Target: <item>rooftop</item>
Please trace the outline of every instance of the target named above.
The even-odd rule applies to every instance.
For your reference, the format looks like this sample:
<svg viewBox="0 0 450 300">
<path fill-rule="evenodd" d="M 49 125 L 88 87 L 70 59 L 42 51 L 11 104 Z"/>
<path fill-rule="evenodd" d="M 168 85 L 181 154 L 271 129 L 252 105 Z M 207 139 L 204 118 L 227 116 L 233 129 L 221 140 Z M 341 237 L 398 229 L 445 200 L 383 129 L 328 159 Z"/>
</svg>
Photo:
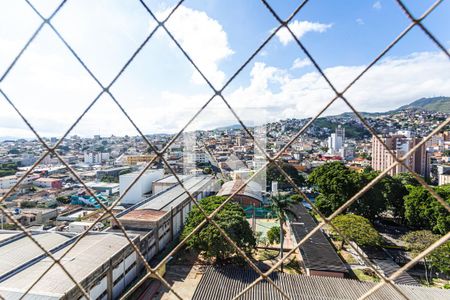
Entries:
<svg viewBox="0 0 450 300">
<path fill-rule="evenodd" d="M 43 254 L 42 250 L 29 238 L 23 234 L 17 232 L 17 237 L 10 240 L 3 238 L 4 243 L 0 243 L 0 277 L 5 274 L 34 258 L 35 258 Z M 70 239 L 72 237 L 59 233 L 39 232 L 32 235 L 47 251 Z M 6 233 L 7 237 L 12 237 L 13 233 Z M 5 236 L 2 233 L 0 236 Z"/>
<path fill-rule="evenodd" d="M 120 220 L 126 220 L 147 221 L 154 221 L 158 220 L 167 213 L 163 211 L 154 210 L 150 209 L 138 209 L 136 210 L 130 211 L 130 212 L 120 218 Z"/>
<path fill-rule="evenodd" d="M 270 277 L 291 299 L 318 300 L 334 300 L 357 299 L 372 288 L 375 283 L 357 281 L 357 280 L 317 276 L 307 276 L 273 272 Z M 210 266 L 203 276 L 193 296 L 192 300 L 209 299 L 221 300 L 224 299 L 231 299 L 237 295 L 259 277 L 257 273 L 249 268 L 230 266 L 219 268 Z M 450 299 L 450 290 L 402 285 L 397 285 L 402 292 L 410 299 L 433 300 Z M 246 300 L 261 299 L 285 299 L 271 284 L 266 281 L 262 281 L 245 293 L 240 299 Z M 384 286 L 369 297 L 367 299 L 399 299 L 401 296 L 390 286 Z"/>
<path fill-rule="evenodd" d="M 127 240 L 122 236 L 109 233 L 101 234 L 90 234 L 84 237 L 71 251 L 62 261 L 63 265 L 78 282 L 80 282 L 102 265 L 108 261 L 111 257 L 123 248 L 129 246 Z M 0 294 L 8 299 L 18 297 L 52 264 L 53 260 L 47 257 L 27 267 L 0 283 Z M 51 297 L 63 297 L 66 293 L 76 286 L 67 276 L 60 267 L 55 265 L 50 270 L 33 288 L 30 292 L 32 299 L 47 299 Z M 11 255 L 13 257 L 27 255 L 27 257 L 36 254 L 35 251 L 30 251 L 28 247 L 19 248 L 15 245 L 15 253 Z M 56 258 L 60 257 L 67 249 L 64 247 L 54 254 Z M 17 267 L 20 263 L 14 262 L 13 266 Z M 17 249 L 23 249 L 19 255 Z"/>
<path fill-rule="evenodd" d="M 262 189 L 260 185 L 255 182 L 251 181 L 237 194 L 247 196 L 257 200 L 261 202 L 263 202 L 262 193 L 261 194 Z M 220 196 L 227 196 L 231 195 L 237 191 L 237 190 L 246 182 L 240 179 L 236 179 L 238 180 L 229 181 L 223 184 L 220 190 L 217 195 Z"/>
<path fill-rule="evenodd" d="M 175 206 L 189 197 L 182 186 L 178 184 L 172 188 L 165 191 L 159 194 L 157 194 L 143 201 L 142 205 L 140 205 L 137 209 L 141 210 L 145 209 L 162 210 L 169 210 L 171 206 Z M 196 192 L 202 189 L 205 184 L 211 180 L 211 176 L 205 175 L 201 175 L 199 176 L 193 176 L 186 179 L 183 182 L 184 187 L 189 190 L 190 194 Z"/>
<path fill-rule="evenodd" d="M 347 272 L 347 269 L 333 247 L 323 233 L 319 230 L 308 239 L 300 248 L 304 263 L 306 268 L 316 270 L 340 272 Z M 291 207 L 296 216 L 295 220 L 291 220 L 291 226 L 296 242 L 300 242 L 305 236 L 317 226 L 315 221 L 302 204 L 298 204 Z"/>
</svg>

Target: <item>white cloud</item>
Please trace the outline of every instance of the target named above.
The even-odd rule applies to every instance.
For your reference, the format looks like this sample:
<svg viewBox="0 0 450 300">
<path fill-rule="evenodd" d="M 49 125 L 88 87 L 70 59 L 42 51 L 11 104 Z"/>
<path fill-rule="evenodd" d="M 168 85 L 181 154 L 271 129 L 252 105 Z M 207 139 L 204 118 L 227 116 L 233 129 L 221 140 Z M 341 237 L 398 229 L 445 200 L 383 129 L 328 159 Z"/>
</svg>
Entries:
<svg viewBox="0 0 450 300">
<path fill-rule="evenodd" d="M 232 55 L 234 52 L 229 46 L 227 34 L 220 23 L 216 20 L 210 17 L 204 12 L 188 8 L 184 6 L 180 6 L 167 23 L 168 28 L 177 40 L 187 52 L 205 75 L 212 83 L 218 87 L 225 81 L 225 73 L 219 69 L 220 62 Z M 202 84 L 205 82 L 196 71 L 193 75 L 193 82 Z M 165 15 L 167 12 L 161 12 L 157 15 Z"/>
<path fill-rule="evenodd" d="M 305 118 L 315 116 L 335 95 L 318 72 L 309 72 L 300 76 L 294 76 L 289 69 L 278 68 L 261 62 L 255 62 L 250 72 L 250 83 L 225 91 L 225 97 L 244 123 L 251 126 L 287 118 Z M 345 94 L 348 100 L 360 111 L 376 112 L 391 110 L 420 98 L 441 95 L 450 95 L 450 77 L 448 73 L 448 59 L 439 52 L 423 52 L 401 57 L 389 57 L 373 67 L 351 88 Z M 128 111 L 145 133 L 176 132 L 189 120 L 209 97 L 210 93 L 189 95 L 178 92 L 165 91 L 161 93 L 157 101 L 143 102 L 138 106 L 130 106 Z M 237 123 L 237 121 L 223 104 L 221 98 L 215 98 L 187 129 L 188 131 L 200 129 L 204 130 Z M 338 66 L 327 68 L 324 71 L 339 91 L 344 88 L 365 68 L 364 64 L 354 66 Z M 323 115 L 332 115 L 350 110 L 338 99 Z M 123 119 L 114 118 L 115 122 L 110 124 L 112 133 L 127 134 L 119 131 L 129 128 Z M 108 117 L 96 114 L 95 122 L 104 123 Z M 90 131 L 92 127 L 86 127 L 86 132 Z"/>
<path fill-rule="evenodd" d="M 305 67 L 308 66 L 312 65 L 311 61 L 309 59 L 305 58 L 304 59 L 296 58 L 293 63 L 291 67 L 291 69 L 300 69 Z"/>
<path fill-rule="evenodd" d="M 376 1 L 372 6 L 374 9 L 379 10 L 382 8 L 382 5 L 380 1 Z"/>
<path fill-rule="evenodd" d="M 356 21 L 357 24 L 360 25 L 364 25 L 365 23 L 363 19 L 361 18 L 357 18 Z"/>
<path fill-rule="evenodd" d="M 321 33 L 327 30 L 332 27 L 332 24 L 316 23 L 317 22 L 301 21 L 295 20 L 287 26 L 289 27 L 295 35 L 299 39 L 307 33 L 310 32 L 317 32 Z M 281 43 L 285 45 L 294 40 L 291 34 L 285 27 L 279 30 L 276 35 Z"/>
<path fill-rule="evenodd" d="M 439 52 L 422 52 L 403 57 L 389 58 L 374 66 L 345 94 L 347 98 L 358 110 L 373 112 L 390 110 L 411 102 L 422 97 L 428 97 L 440 95 L 450 95 L 450 77 L 448 73 L 448 59 Z M 252 71 L 250 84 L 229 92 L 228 97 L 232 105 L 243 119 L 249 119 L 261 122 L 278 120 L 284 118 L 304 118 L 314 116 L 334 95 L 322 77 L 316 72 L 311 72 L 295 78 L 285 70 L 276 68 L 259 63 L 255 63 Z M 338 66 L 325 69 L 326 74 L 340 91 L 353 80 L 366 66 Z M 326 111 L 325 115 L 340 113 L 349 110 L 341 100 Z"/>
</svg>

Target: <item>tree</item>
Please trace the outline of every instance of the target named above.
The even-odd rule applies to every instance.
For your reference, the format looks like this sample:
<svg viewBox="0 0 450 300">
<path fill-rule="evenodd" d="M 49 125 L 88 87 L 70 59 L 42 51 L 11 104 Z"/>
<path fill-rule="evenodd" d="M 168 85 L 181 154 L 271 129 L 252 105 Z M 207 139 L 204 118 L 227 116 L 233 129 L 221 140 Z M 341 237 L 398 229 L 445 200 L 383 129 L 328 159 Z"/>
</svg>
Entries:
<svg viewBox="0 0 450 300">
<path fill-rule="evenodd" d="M 368 190 L 362 195 L 350 206 L 349 211 L 367 218 L 371 221 L 374 221 L 380 214 L 386 210 L 387 206 L 387 202 L 384 193 L 385 189 L 382 182 L 377 182 L 373 187 Z M 367 185 L 377 176 L 378 176 L 378 172 L 367 169 L 367 170 L 362 173 L 356 173 L 352 176 L 355 181 L 354 185 L 358 187 L 358 191 L 362 189 Z"/>
<path fill-rule="evenodd" d="M 124 175 L 132 172 L 132 170 L 130 169 L 123 169 L 125 170 L 121 170 L 119 173 L 119 177 L 121 175 Z"/>
<path fill-rule="evenodd" d="M 277 194 L 271 197 L 271 209 L 274 214 L 279 222 L 280 228 L 284 228 L 284 225 L 288 219 L 288 217 L 295 217 L 295 215 L 290 209 L 290 207 L 298 202 L 286 195 Z M 283 260 L 283 251 L 284 237 L 285 229 L 279 231 L 280 239 L 280 259 Z M 281 271 L 283 271 L 283 264 L 281 264 Z"/>
<path fill-rule="evenodd" d="M 435 233 L 444 234 L 450 231 L 450 214 L 423 186 L 419 185 L 420 186 L 409 186 L 409 194 L 405 198 L 405 217 L 408 225 L 417 229 L 425 229 L 433 231 Z M 444 185 L 435 188 L 435 191 L 450 204 L 450 185 Z"/>
<path fill-rule="evenodd" d="M 342 162 L 331 162 L 323 165 L 315 169 L 308 178 L 308 182 L 312 185 L 319 194 L 316 198 L 316 204 L 319 210 L 328 216 L 336 210 L 379 174 L 373 171 L 367 170 L 361 173 L 356 172 L 347 167 Z M 371 220 L 373 220 L 382 212 L 386 209 L 386 202 L 383 193 L 383 185 L 379 182 L 360 197 L 349 207 L 348 211 L 361 215 Z"/>
<path fill-rule="evenodd" d="M 37 206 L 37 203 L 36 202 L 28 201 L 23 201 L 20 203 L 20 207 L 23 208 L 33 208 Z"/>
<path fill-rule="evenodd" d="M 282 190 L 291 187 L 290 183 L 288 182 L 286 178 L 274 164 L 270 164 L 267 168 L 267 182 L 271 183 L 273 181 L 278 181 L 278 188 Z M 305 178 L 301 175 L 299 173 L 296 168 L 292 165 L 287 163 L 281 162 L 280 166 L 284 172 L 286 172 L 293 181 L 297 186 L 303 186 L 305 183 Z M 269 190 L 271 190 L 271 186 L 269 183 Z"/>
<path fill-rule="evenodd" d="M 401 239 L 407 244 L 407 247 L 411 252 L 414 257 L 418 255 L 427 248 L 433 243 L 439 239 L 439 235 L 434 234 L 428 230 L 420 230 L 418 231 L 413 231 L 403 235 Z M 429 257 L 423 257 L 423 261 L 425 269 L 425 277 L 428 283 L 430 283 L 432 274 L 430 267 L 429 269 L 430 264 Z"/>
<path fill-rule="evenodd" d="M 101 182 L 112 183 L 117 183 L 119 182 L 119 178 L 114 176 L 106 175 L 101 178 Z"/>
<path fill-rule="evenodd" d="M 214 220 L 243 251 L 250 254 L 256 245 L 256 241 L 249 224 L 246 219 L 244 211 L 239 204 L 233 202 L 229 202 L 215 215 Z M 187 242 L 188 248 L 200 251 L 209 259 L 214 258 L 219 261 L 231 257 L 236 252 L 233 246 L 224 238 L 216 227 L 211 224 L 207 224 L 203 229 L 192 236 Z M 187 220 L 181 236 L 182 239 L 189 235 L 205 218 L 198 207 L 194 206 L 192 210 L 189 212 Z M 199 204 L 207 214 L 211 213 L 222 204 L 226 197 L 211 196 L 200 200 Z"/>
<path fill-rule="evenodd" d="M 270 244 L 276 244 L 280 243 L 280 237 L 281 235 L 279 226 L 272 226 L 267 232 L 267 238 Z M 287 234 L 286 233 L 286 232 L 283 228 L 283 235 Z"/>
<path fill-rule="evenodd" d="M 70 201 L 69 197 L 65 196 L 58 196 L 57 198 L 56 196 L 56 201 L 60 202 L 61 203 L 66 204 L 70 203 Z"/>
<path fill-rule="evenodd" d="M 396 176 L 392 177 L 387 175 L 380 181 L 383 186 L 383 195 L 386 200 L 387 208 L 391 211 L 393 216 L 400 219 L 400 223 L 404 224 L 405 220 L 405 213 L 404 198 L 409 192 L 405 185 L 402 181 L 402 179 Z"/>
<path fill-rule="evenodd" d="M 309 175 L 308 180 L 309 184 L 312 185 L 319 194 L 316 198 L 316 204 L 319 210 L 324 214 L 329 215 L 342 205 L 346 201 L 357 192 L 357 187 L 355 187 L 355 180 L 354 176 L 355 172 L 346 167 L 342 162 L 332 162 L 331 163 L 327 163 L 313 170 L 313 172 Z"/>
<path fill-rule="evenodd" d="M 420 185 L 420 184 L 412 174 L 407 172 L 402 172 L 404 173 L 400 173 L 394 176 L 394 178 L 400 181 L 403 185 L 408 186 L 416 186 Z"/>
<path fill-rule="evenodd" d="M 448 276 L 450 275 L 450 241 L 448 241 L 433 251 L 429 256 L 429 257 L 431 261 L 430 265 Z"/>
<path fill-rule="evenodd" d="M 375 246 L 381 244 L 381 237 L 377 230 L 373 227 L 369 220 L 361 216 L 353 214 L 348 214 L 344 215 L 340 215 L 332 220 L 332 224 L 346 237 L 360 246 Z M 337 232 L 333 232 L 337 239 L 342 240 L 341 249 L 343 246 L 344 242 L 341 236 Z"/>
</svg>

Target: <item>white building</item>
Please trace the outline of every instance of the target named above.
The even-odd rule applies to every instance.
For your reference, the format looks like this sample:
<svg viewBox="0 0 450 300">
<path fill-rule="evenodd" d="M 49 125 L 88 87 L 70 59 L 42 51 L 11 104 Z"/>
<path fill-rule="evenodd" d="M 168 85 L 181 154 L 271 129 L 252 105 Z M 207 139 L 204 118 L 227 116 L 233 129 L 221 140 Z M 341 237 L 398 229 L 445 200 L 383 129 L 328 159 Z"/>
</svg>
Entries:
<svg viewBox="0 0 450 300">
<path fill-rule="evenodd" d="M 18 179 L 15 175 L 10 175 L 12 176 L 8 176 L 0 177 L 0 189 L 9 189 L 17 183 Z"/>
<path fill-rule="evenodd" d="M 109 153 L 95 152 L 85 152 L 84 155 L 84 163 L 89 164 L 100 164 L 110 159 L 110 157 Z"/>
<path fill-rule="evenodd" d="M 22 175 L 19 173 L 15 174 L 17 175 L 12 175 L 8 176 L 0 177 L 0 189 L 9 189 L 15 185 L 18 181 Z M 40 177 L 37 175 L 29 175 L 31 176 L 27 176 L 21 183 L 21 185 L 24 185 L 29 184 L 36 179 Z"/>
<path fill-rule="evenodd" d="M 164 174 L 164 169 L 157 169 L 155 170 L 150 170 L 144 173 L 124 196 L 121 202 L 122 205 L 132 205 L 143 200 L 146 193 L 151 193 L 152 189 L 153 182 L 162 178 Z M 119 176 L 119 183 L 120 195 L 122 196 L 125 191 L 128 187 L 136 178 L 141 172 L 134 172 Z"/>
<path fill-rule="evenodd" d="M 330 137 L 328 139 L 328 153 L 333 155 L 338 154 L 340 153 L 344 145 L 345 137 L 345 129 L 340 126 L 339 124 L 335 131 L 335 133 L 332 133 Z"/>
<path fill-rule="evenodd" d="M 438 180 L 438 184 L 439 186 L 443 185 L 450 184 L 450 174 L 439 174 Z"/>
</svg>

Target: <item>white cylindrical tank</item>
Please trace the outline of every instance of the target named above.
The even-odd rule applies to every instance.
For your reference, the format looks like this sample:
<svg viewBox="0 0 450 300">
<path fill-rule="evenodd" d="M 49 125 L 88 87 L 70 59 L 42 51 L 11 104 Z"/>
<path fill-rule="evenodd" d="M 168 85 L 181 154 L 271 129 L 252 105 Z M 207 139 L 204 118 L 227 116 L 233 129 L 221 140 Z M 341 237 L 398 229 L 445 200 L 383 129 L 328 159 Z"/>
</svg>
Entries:
<svg viewBox="0 0 450 300">
<path fill-rule="evenodd" d="M 132 187 L 125 195 L 120 203 L 123 204 L 130 205 L 135 204 L 144 199 L 144 194 L 151 192 L 153 182 L 162 178 L 164 174 L 164 169 L 158 169 L 154 170 L 150 170 L 144 173 Z M 135 173 L 130 173 L 119 176 L 119 181 L 120 195 L 122 196 L 125 191 L 128 187 L 135 179 L 141 172 L 133 172 Z"/>
</svg>

